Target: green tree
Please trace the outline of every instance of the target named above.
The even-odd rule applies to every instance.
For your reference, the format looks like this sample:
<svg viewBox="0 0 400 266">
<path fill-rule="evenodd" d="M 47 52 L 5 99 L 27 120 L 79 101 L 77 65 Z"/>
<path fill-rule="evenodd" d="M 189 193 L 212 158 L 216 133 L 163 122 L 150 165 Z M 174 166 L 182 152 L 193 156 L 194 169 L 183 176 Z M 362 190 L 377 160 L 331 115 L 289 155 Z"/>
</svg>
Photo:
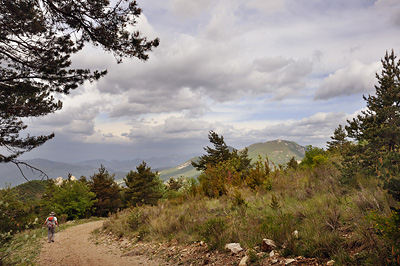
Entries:
<svg viewBox="0 0 400 266">
<path fill-rule="evenodd" d="M 71 220 L 88 217 L 93 206 L 96 201 L 95 197 L 95 193 L 91 192 L 89 188 L 86 183 L 72 180 L 68 179 L 63 182 L 60 186 L 55 185 L 54 182 L 51 182 L 50 181 L 45 193 L 42 198 L 42 204 L 46 209 L 48 211 L 55 211 L 59 215 L 66 215 L 69 221 Z"/>
<path fill-rule="evenodd" d="M 304 167 L 313 168 L 317 166 L 322 164 L 327 161 L 327 157 L 326 152 L 324 149 L 316 147 L 311 146 L 313 145 L 309 145 L 307 146 L 306 147 L 305 156 L 302 160 L 300 164 L 301 167 Z"/>
<path fill-rule="evenodd" d="M 118 63 L 124 58 L 137 58 L 141 60 L 147 60 L 149 52 L 160 43 L 158 39 L 149 41 L 137 31 L 132 31 L 132 26 L 136 25 L 136 19 L 141 13 L 141 9 L 137 6 L 136 1 L 125 0 L 117 1 L 115 6 L 110 6 L 110 0 L 100 1 L 84 0 L 80 1 L 54 0 L 20 0 L 16 1 L 2 1 L 0 7 L 0 149 L 0 163 L 12 162 L 18 165 L 22 162 L 17 160 L 18 156 L 39 146 L 55 136 L 54 134 L 35 136 L 20 133 L 28 128 L 22 118 L 43 116 L 61 109 L 63 104 L 54 98 L 55 93 L 67 94 L 86 81 L 96 81 L 108 72 L 87 69 L 73 68 L 70 56 L 82 50 L 89 43 L 113 54 Z"/>
<path fill-rule="evenodd" d="M 202 171 L 206 170 L 210 166 L 215 166 L 219 163 L 225 161 L 235 158 L 239 159 L 240 163 L 240 167 L 237 168 L 237 171 L 241 172 L 251 168 L 251 159 L 248 158 L 248 150 L 247 148 L 241 151 L 237 151 L 236 149 L 230 150 L 224 140 L 223 136 L 219 136 L 218 134 L 211 130 L 208 135 L 209 141 L 214 145 L 214 149 L 208 146 L 203 149 L 208 153 L 201 156 L 197 162 L 192 161 L 192 166 L 196 168 L 198 171 Z"/>
<path fill-rule="evenodd" d="M 192 166 L 196 168 L 198 171 L 202 171 L 206 170 L 207 166 L 216 166 L 219 162 L 229 160 L 231 156 L 229 149 L 224 140 L 223 136 L 219 136 L 218 134 L 211 130 L 208 135 L 209 140 L 214 146 L 214 148 L 209 147 L 203 148 L 207 153 L 206 155 L 202 155 L 197 162 L 192 161 Z"/>
<path fill-rule="evenodd" d="M 358 175 L 374 178 L 378 178 L 381 183 L 396 200 L 400 202 L 400 92 L 400 62 L 392 49 L 391 53 L 386 52 L 385 57 L 381 60 L 383 68 L 381 74 L 375 74 L 379 84 L 375 86 L 375 95 L 363 96 L 368 108 L 355 118 L 348 122 L 346 127 L 347 135 L 355 141 L 356 145 L 351 145 L 349 150 L 345 155 L 345 161 L 343 169 L 344 180 L 350 182 Z M 400 208 L 394 208 L 388 217 L 380 216 L 376 221 L 376 230 L 391 233 L 383 235 L 391 246 L 392 256 L 400 260 L 400 245 L 398 229 L 400 228 Z M 392 232 L 393 227 L 396 230 Z"/>
<path fill-rule="evenodd" d="M 179 197 L 183 195 L 183 191 L 184 179 L 183 177 L 175 178 L 172 177 L 166 182 L 165 187 L 165 198 L 170 199 L 178 198 Z"/>
<path fill-rule="evenodd" d="M 237 171 L 242 173 L 242 175 L 246 175 L 248 172 L 253 166 L 251 162 L 252 161 L 251 158 L 248 157 L 248 149 L 247 147 L 242 150 L 239 151 L 235 149 L 231 152 L 231 158 L 237 158 L 239 162 L 239 164 L 237 170 Z"/>
<path fill-rule="evenodd" d="M 115 174 L 110 175 L 103 165 L 100 166 L 99 172 L 90 177 L 88 184 L 91 192 L 95 193 L 96 197 L 96 201 L 94 204 L 94 213 L 98 216 L 106 217 L 110 213 L 114 213 L 121 207 L 120 188 L 115 181 Z"/>
<path fill-rule="evenodd" d="M 251 160 L 248 156 L 248 149 L 246 148 L 240 151 L 233 149 L 229 149 L 224 140 L 224 138 L 213 131 L 210 131 L 208 135 L 209 140 L 214 145 L 214 149 L 208 146 L 204 149 L 207 153 L 199 158 L 197 162 L 192 161 L 192 166 L 198 170 L 203 172 L 199 177 L 199 183 L 202 190 L 205 195 L 212 197 L 220 196 L 226 194 L 229 186 L 238 186 L 246 183 L 246 179 L 249 175 L 252 167 Z"/>
<path fill-rule="evenodd" d="M 0 234 L 9 232 L 13 233 L 25 228 L 26 221 L 28 214 L 29 208 L 27 208 L 21 200 L 17 192 L 8 186 L 5 188 L 0 189 Z"/>
<path fill-rule="evenodd" d="M 346 151 L 349 147 L 350 143 L 347 139 L 347 134 L 345 128 L 341 125 L 339 125 L 334 131 L 334 135 L 330 137 L 332 141 L 327 141 L 328 151 L 335 153 L 342 153 Z"/>
<path fill-rule="evenodd" d="M 44 193 L 42 195 L 40 202 L 41 215 L 44 217 L 48 215 L 51 211 L 55 211 L 53 198 L 55 194 L 59 187 L 55 184 L 55 180 L 51 179 L 48 179 L 46 185 Z"/>
<path fill-rule="evenodd" d="M 137 166 L 135 172 L 131 170 L 124 179 L 125 183 L 127 187 L 125 194 L 126 200 L 128 205 L 135 206 L 140 206 L 144 204 L 152 205 L 156 205 L 159 199 L 163 198 L 163 184 L 159 177 L 158 172 L 153 173 L 151 170 L 151 167 L 147 167 L 146 163 L 142 162 L 139 166 Z"/>
<path fill-rule="evenodd" d="M 25 230 L 36 223 L 38 219 L 33 220 L 29 221 L 31 208 L 21 201 L 16 189 L 6 186 L 6 188 L 0 189 L 0 265 L 11 265 L 7 260 L 11 254 L 15 251 L 15 247 L 13 247 L 13 237 L 15 233 Z"/>
<path fill-rule="evenodd" d="M 270 176 L 271 171 L 268 156 L 264 159 L 262 159 L 261 155 L 258 155 L 258 160 L 254 163 L 253 168 L 251 168 L 248 174 L 245 179 L 247 186 L 253 189 L 257 189 L 259 187 L 264 184 L 266 189 L 271 189 L 271 181 L 269 176 Z"/>
<path fill-rule="evenodd" d="M 236 158 L 219 162 L 215 165 L 209 165 L 205 170 L 199 177 L 199 181 L 201 189 L 204 194 L 209 197 L 217 197 L 228 194 L 228 188 L 234 186 L 238 186 L 242 184 L 242 179 L 240 174 L 237 170 L 240 164 L 239 160 Z"/>
<path fill-rule="evenodd" d="M 352 145 L 352 149 L 349 151 L 345 174 L 350 178 L 353 176 L 355 171 L 370 176 L 378 176 L 382 180 L 393 196 L 399 195 L 400 175 L 400 102 L 400 63 L 393 51 L 389 54 L 387 51 L 384 59 L 381 60 L 383 68 L 381 75 L 375 74 L 379 84 L 375 86 L 376 91 L 375 95 L 363 96 L 367 104 L 367 109 L 351 121 L 348 121 L 346 128 L 348 136 L 356 141 L 357 145 Z"/>
<path fill-rule="evenodd" d="M 299 164 L 298 163 L 294 156 L 293 155 L 287 164 L 287 168 L 290 169 L 297 170 Z"/>
<path fill-rule="evenodd" d="M 167 181 L 167 189 L 173 191 L 177 191 L 183 186 L 183 182 L 184 182 L 183 178 L 180 178 L 176 179 L 172 177 Z"/>
</svg>

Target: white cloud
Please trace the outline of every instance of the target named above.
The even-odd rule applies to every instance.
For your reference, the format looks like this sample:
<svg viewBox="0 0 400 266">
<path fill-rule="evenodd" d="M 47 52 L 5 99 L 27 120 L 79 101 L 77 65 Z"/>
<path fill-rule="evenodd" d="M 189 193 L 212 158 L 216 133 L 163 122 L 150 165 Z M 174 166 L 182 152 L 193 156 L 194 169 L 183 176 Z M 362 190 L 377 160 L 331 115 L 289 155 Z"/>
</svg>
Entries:
<svg viewBox="0 0 400 266">
<path fill-rule="evenodd" d="M 381 8 L 390 7 L 388 8 L 397 7 L 399 6 L 399 2 L 396 0 L 377 0 L 375 3 L 376 6 Z"/>
<path fill-rule="evenodd" d="M 65 102 L 63 110 L 47 117 L 34 120 L 31 124 L 35 132 L 57 132 L 57 137 L 53 141 L 68 150 L 97 145 L 113 150 L 115 159 L 123 155 L 138 157 L 145 153 L 149 155 L 202 152 L 201 148 L 208 144 L 207 134 L 210 129 L 223 135 L 229 145 L 240 148 L 253 143 L 275 139 L 284 139 L 296 141 L 303 145 L 313 144 L 323 147 L 335 128 L 363 106 L 362 94 L 374 91 L 375 74 L 380 68 L 379 59 L 383 57 L 386 50 L 397 49 L 400 45 L 399 23 L 400 2 L 396 0 L 340 0 L 336 1 L 310 0 L 208 0 L 201 1 L 168 0 L 163 1 L 149 0 L 139 4 L 145 12 L 138 20 L 137 29 L 150 39 L 160 36 L 161 44 L 151 54 L 147 62 L 127 58 L 122 64 L 117 64 L 112 56 L 96 49 L 88 48 L 73 58 L 74 66 L 103 70 L 108 69 L 108 75 L 96 83 L 86 84 L 69 95 L 60 97 Z"/>
<path fill-rule="evenodd" d="M 152 40 L 158 37 L 158 33 L 156 31 L 149 22 L 145 14 L 143 13 L 137 18 L 136 19 L 136 23 L 134 27 L 132 26 L 130 26 L 130 30 L 133 32 L 138 31 L 149 40 Z"/>
<path fill-rule="evenodd" d="M 380 63 L 376 62 L 369 65 L 365 65 L 358 61 L 354 61 L 345 68 L 339 69 L 333 74 L 331 74 L 326 78 L 322 82 L 320 87 L 317 91 L 315 95 L 315 99 L 327 99 L 344 95 L 361 94 L 369 92 L 374 91 L 374 85 L 376 82 L 375 73 L 377 73 L 380 68 Z"/>
<path fill-rule="evenodd" d="M 246 0 L 248 1 L 244 1 L 244 4 L 248 6 L 250 8 L 258 10 L 261 10 L 266 13 L 269 14 L 281 11 L 283 11 L 285 7 L 285 5 L 287 1 L 285 0 Z"/>
<path fill-rule="evenodd" d="M 132 125 L 130 132 L 125 133 L 122 135 L 133 141 L 143 141 L 143 140 L 156 142 L 165 141 L 181 141 L 193 139 L 206 135 L 210 127 L 215 127 L 214 125 L 206 121 L 200 120 L 195 120 L 189 119 L 182 117 L 168 117 L 160 124 L 153 125 L 150 120 L 135 121 Z"/>
<path fill-rule="evenodd" d="M 192 18 L 193 16 L 197 16 L 201 14 L 206 10 L 210 7 L 208 6 L 213 2 L 210 0 L 195 1 L 179 0 L 171 0 L 170 2 L 171 8 L 174 12 L 177 15 L 186 18 Z"/>
<path fill-rule="evenodd" d="M 95 118 L 99 115 L 104 104 L 103 99 L 98 93 L 96 93 L 93 87 L 89 86 L 86 89 L 82 88 L 72 92 L 71 97 L 63 96 L 63 108 L 62 110 L 46 116 L 33 119 L 32 121 L 26 121 L 31 124 L 30 128 L 36 132 L 62 132 L 76 137 L 76 139 L 85 139 L 95 133 Z M 44 133 L 35 133 L 39 135 Z"/>
<path fill-rule="evenodd" d="M 301 90 L 305 88 L 307 76 L 311 74 L 313 63 L 308 60 L 303 60 L 285 59 L 281 57 L 276 58 L 268 58 L 256 59 L 254 62 L 254 67 L 256 71 L 252 73 L 252 80 L 256 80 L 256 88 L 259 87 L 272 94 L 275 94 L 275 99 L 281 99 L 285 97 L 293 97 Z"/>
<path fill-rule="evenodd" d="M 209 40 L 215 43 L 218 42 L 228 43 L 238 35 L 244 29 L 238 21 L 238 17 L 234 14 L 238 4 L 231 1 L 222 1 L 214 7 L 212 12 L 211 17 L 207 25 L 200 29 L 200 36 L 204 37 Z"/>
<path fill-rule="evenodd" d="M 160 90 L 146 91 L 133 91 L 124 93 L 124 95 L 118 105 L 113 106 L 109 116 L 114 117 L 135 117 L 146 114 L 169 113 L 186 111 L 194 116 L 201 114 L 207 108 L 201 94 L 188 88 L 183 88 L 175 92 L 169 92 L 166 90 L 158 91 Z"/>
</svg>

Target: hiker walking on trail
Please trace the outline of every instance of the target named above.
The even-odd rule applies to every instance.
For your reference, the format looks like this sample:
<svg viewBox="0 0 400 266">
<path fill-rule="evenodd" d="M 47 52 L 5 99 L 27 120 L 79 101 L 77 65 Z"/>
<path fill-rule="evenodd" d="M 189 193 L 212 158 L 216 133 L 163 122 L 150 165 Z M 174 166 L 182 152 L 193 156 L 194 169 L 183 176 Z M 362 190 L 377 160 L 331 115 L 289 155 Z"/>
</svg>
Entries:
<svg viewBox="0 0 400 266">
<path fill-rule="evenodd" d="M 49 215 L 49 216 L 43 224 L 44 225 L 47 227 L 48 231 L 48 242 L 54 242 L 55 228 L 57 226 L 59 226 L 57 219 L 54 212 L 51 212 Z"/>
</svg>

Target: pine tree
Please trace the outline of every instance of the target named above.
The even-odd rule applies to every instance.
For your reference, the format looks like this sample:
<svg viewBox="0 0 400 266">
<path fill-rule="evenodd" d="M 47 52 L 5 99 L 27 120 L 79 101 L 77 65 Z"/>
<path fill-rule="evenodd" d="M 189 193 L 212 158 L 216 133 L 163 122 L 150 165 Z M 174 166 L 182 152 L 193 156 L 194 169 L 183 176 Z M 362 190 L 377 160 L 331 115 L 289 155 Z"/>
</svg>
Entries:
<svg viewBox="0 0 400 266">
<path fill-rule="evenodd" d="M 327 141 L 328 151 L 335 153 L 338 152 L 340 153 L 347 149 L 350 144 L 351 143 L 347 140 L 347 136 L 345 128 L 341 125 L 340 125 L 334 130 L 334 134 L 335 135 L 331 136 L 332 141 Z"/>
<path fill-rule="evenodd" d="M 297 161 L 293 155 L 287 164 L 287 168 L 290 169 L 296 170 L 297 169 L 299 165 Z"/>
<path fill-rule="evenodd" d="M 97 200 L 94 205 L 94 213 L 98 216 L 106 217 L 110 213 L 114 213 L 121 207 L 120 188 L 115 181 L 115 174 L 110 175 L 103 165 L 100 166 L 99 172 L 90 177 L 88 184 L 91 192 L 94 192 L 96 195 L 95 199 Z"/>
<path fill-rule="evenodd" d="M 144 204 L 152 205 L 156 205 L 159 199 L 163 198 L 162 187 L 163 185 L 161 180 L 159 179 L 158 172 L 153 173 L 151 170 L 151 167 L 147 167 L 146 162 L 141 162 L 143 163 L 136 167 L 136 171 L 134 173 L 132 170 L 128 173 L 124 179 L 125 183 L 127 187 L 125 194 L 126 200 L 128 205 L 135 206 L 140 206 Z"/>
<path fill-rule="evenodd" d="M 136 18 L 141 14 L 141 10 L 133 0 L 117 1 L 115 6 L 110 6 L 110 1 L 93 1 L 85 0 L 77 1 L 57 0 L 24 0 L 12 1 L 1 1 L 0 8 L 0 140 L 0 163 L 20 163 L 17 159 L 20 155 L 37 147 L 54 137 L 53 133 L 48 135 L 34 136 L 24 133 L 24 138 L 20 133 L 27 130 L 27 126 L 22 119 L 47 115 L 61 109 L 63 104 L 53 98 L 56 93 L 66 94 L 86 81 L 95 81 L 107 74 L 106 70 L 94 71 L 72 67 L 71 56 L 82 50 L 89 43 L 113 54 L 119 63 L 124 58 L 137 58 L 141 60 L 147 60 L 149 51 L 158 46 L 159 39 L 149 41 L 137 31 L 132 32 L 132 28 L 136 23 Z"/>
<path fill-rule="evenodd" d="M 214 166 L 218 164 L 218 162 L 220 162 L 225 161 L 230 159 L 230 153 L 229 149 L 224 140 L 223 136 L 219 136 L 218 134 L 213 131 L 210 131 L 208 135 L 209 141 L 214 145 L 214 149 L 208 146 L 204 149 L 207 153 L 207 154 L 200 157 L 198 161 L 199 162 L 192 162 L 192 166 L 196 168 L 198 171 L 202 171 L 206 169 L 208 165 L 210 166 Z"/>
<path fill-rule="evenodd" d="M 363 97 L 367 104 L 367 109 L 351 121 L 348 121 L 346 128 L 348 136 L 356 141 L 358 145 L 352 145 L 349 154 L 345 171 L 348 179 L 356 174 L 361 173 L 368 176 L 378 176 L 383 182 L 388 191 L 400 201 L 399 191 L 400 183 L 400 88 L 400 63 L 393 51 L 389 54 L 387 51 L 384 59 L 381 60 L 383 68 L 381 75 L 375 74 L 379 84 L 375 86 L 376 93 L 367 97 Z"/>
<path fill-rule="evenodd" d="M 358 143 L 350 146 L 350 150 L 346 153 L 343 171 L 344 175 L 346 181 L 350 181 L 355 175 L 360 174 L 372 178 L 378 178 L 382 186 L 398 201 L 400 201 L 400 108 L 400 62 L 396 57 L 393 50 L 390 54 L 386 52 L 385 58 L 381 60 L 383 68 L 381 75 L 375 74 L 379 84 L 375 86 L 376 93 L 367 97 L 363 97 L 367 104 L 367 109 L 351 121 L 348 121 L 346 128 L 348 136 L 354 139 Z M 400 209 L 393 206 L 390 216 L 379 215 L 376 223 L 383 233 L 382 236 L 388 243 L 392 250 L 391 254 L 394 259 L 391 262 L 388 258 L 388 263 L 400 260 L 400 243 L 399 239 L 400 217 Z"/>
<path fill-rule="evenodd" d="M 238 171 L 243 171 L 249 169 L 251 166 L 251 159 L 248 158 L 248 149 L 246 148 L 241 151 L 237 151 L 236 149 L 230 150 L 224 140 L 223 136 L 219 136 L 218 134 L 211 130 L 208 135 L 209 141 L 214 145 L 214 149 L 208 146 L 203 149 L 208 153 L 201 156 L 197 162 L 192 161 L 192 166 L 196 168 L 198 171 L 202 171 L 206 170 L 208 166 L 212 167 L 217 165 L 218 163 L 230 160 L 236 158 L 240 160 L 240 167 L 237 168 Z"/>
<path fill-rule="evenodd" d="M 177 191 L 182 188 L 184 182 L 183 178 L 180 178 L 176 179 L 172 177 L 167 181 L 167 189 L 171 191 Z"/>
</svg>

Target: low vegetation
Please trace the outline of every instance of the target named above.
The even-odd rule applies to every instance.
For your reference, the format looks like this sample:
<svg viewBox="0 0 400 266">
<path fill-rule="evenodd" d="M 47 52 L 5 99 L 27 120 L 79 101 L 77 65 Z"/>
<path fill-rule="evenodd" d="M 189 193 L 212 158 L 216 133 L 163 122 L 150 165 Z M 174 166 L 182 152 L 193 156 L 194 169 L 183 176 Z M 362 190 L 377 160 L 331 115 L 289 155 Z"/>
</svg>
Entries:
<svg viewBox="0 0 400 266">
<path fill-rule="evenodd" d="M 198 241 L 205 241 L 211 249 L 223 250 L 226 243 L 237 242 L 249 250 L 260 246 L 262 239 L 267 238 L 274 240 L 282 254 L 289 256 L 315 257 L 324 260 L 334 259 L 337 265 L 365 265 L 372 264 L 385 265 L 387 261 L 393 259 L 392 247 L 380 232 L 377 224 L 379 219 L 389 219 L 391 212 L 390 208 L 398 204 L 372 179 L 359 179 L 356 187 L 344 186 L 340 183 L 340 174 L 332 164 L 328 162 L 313 169 L 301 169 L 297 170 L 287 169 L 273 171 L 268 177 L 268 184 L 252 189 L 246 186 L 228 187 L 226 193 L 217 197 L 206 197 L 199 183 L 195 194 L 187 192 L 194 190 L 183 186 L 173 198 L 161 202 L 156 206 L 145 205 L 121 211 L 111 216 L 105 224 L 105 230 L 112 232 L 118 236 L 130 238 L 134 241 L 177 241 L 182 244 Z M 379 224 L 384 225 L 382 220 Z"/>
</svg>

